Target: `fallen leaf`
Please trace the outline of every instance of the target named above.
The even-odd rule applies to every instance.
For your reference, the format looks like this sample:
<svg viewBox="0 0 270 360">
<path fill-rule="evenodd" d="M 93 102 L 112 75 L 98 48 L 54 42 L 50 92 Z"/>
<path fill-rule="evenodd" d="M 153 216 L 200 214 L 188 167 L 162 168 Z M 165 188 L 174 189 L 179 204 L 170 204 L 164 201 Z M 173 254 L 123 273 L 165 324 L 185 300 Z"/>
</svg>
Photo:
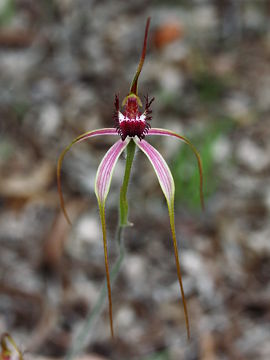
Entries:
<svg viewBox="0 0 270 360">
<path fill-rule="evenodd" d="M 176 40 L 181 39 L 179 38 L 183 37 L 184 32 L 183 28 L 181 24 L 177 22 L 169 22 L 171 23 L 166 23 L 157 28 L 154 34 L 154 43 L 156 47 L 156 48 L 160 49 L 171 43 Z"/>
</svg>

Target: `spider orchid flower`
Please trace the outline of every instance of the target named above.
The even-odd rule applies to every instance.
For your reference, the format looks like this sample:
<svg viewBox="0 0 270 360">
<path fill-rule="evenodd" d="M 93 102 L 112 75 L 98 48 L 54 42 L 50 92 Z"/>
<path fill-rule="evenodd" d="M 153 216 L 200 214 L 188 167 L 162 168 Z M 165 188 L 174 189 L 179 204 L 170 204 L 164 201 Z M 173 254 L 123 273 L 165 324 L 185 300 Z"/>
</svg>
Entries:
<svg viewBox="0 0 270 360">
<path fill-rule="evenodd" d="M 141 111 L 142 103 L 138 95 L 138 79 L 142 69 L 145 57 L 147 39 L 150 22 L 150 18 L 148 18 L 146 23 L 142 53 L 138 67 L 131 85 L 129 93 L 124 99 L 122 103 L 122 111 L 120 110 L 119 95 L 115 96 L 114 128 L 105 128 L 89 131 L 79 136 L 68 145 L 61 154 L 58 161 L 57 176 L 61 207 L 68 222 L 70 223 L 69 218 L 64 206 L 64 202 L 61 187 L 61 180 L 60 175 L 62 162 L 65 155 L 70 149 L 75 144 L 95 136 L 110 135 L 120 137 L 108 151 L 103 158 L 98 168 L 95 183 L 95 191 L 98 203 L 102 228 L 107 286 L 109 306 L 109 310 L 111 333 L 113 337 L 112 304 L 110 278 L 107 250 L 105 215 L 105 203 L 109 191 L 112 175 L 116 164 L 119 157 L 124 150 L 130 146 L 138 147 L 146 155 L 153 167 L 166 200 L 168 207 L 171 234 L 173 242 L 176 266 L 179 285 L 183 303 L 187 333 L 188 338 L 190 337 L 189 320 L 182 281 L 175 230 L 174 205 L 175 184 L 170 169 L 161 154 L 151 145 L 145 139 L 145 137 L 158 135 L 176 138 L 187 144 L 193 152 L 197 160 L 200 178 L 200 195 L 202 207 L 203 207 L 203 184 L 202 165 L 199 153 L 190 141 L 185 137 L 167 129 L 155 128 L 151 128 L 150 124 L 152 116 L 151 105 L 155 98 L 149 99 L 147 95 L 145 98 L 145 104 L 144 111 Z M 121 226 L 128 226 L 127 218 L 119 222 Z"/>
<path fill-rule="evenodd" d="M 21 352 L 18 348 L 15 342 L 11 336 L 7 333 L 3 333 L 5 334 L 2 334 L 0 342 L 1 346 L 0 360 L 13 360 L 16 353 L 16 359 L 21 360 L 23 360 L 23 356 Z"/>
</svg>

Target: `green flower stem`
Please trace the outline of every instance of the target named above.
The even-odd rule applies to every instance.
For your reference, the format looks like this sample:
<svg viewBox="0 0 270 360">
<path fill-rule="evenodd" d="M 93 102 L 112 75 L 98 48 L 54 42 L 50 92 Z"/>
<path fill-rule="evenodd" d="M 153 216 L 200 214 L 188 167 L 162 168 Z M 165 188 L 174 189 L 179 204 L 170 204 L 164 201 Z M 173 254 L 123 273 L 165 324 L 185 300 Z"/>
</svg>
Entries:
<svg viewBox="0 0 270 360">
<path fill-rule="evenodd" d="M 135 153 L 136 146 L 135 141 L 131 140 L 128 145 L 126 149 L 127 153 L 126 158 L 126 165 L 124 177 L 122 186 L 120 190 L 119 212 L 119 226 L 122 227 L 128 226 L 132 225 L 128 222 L 128 204 L 126 196 L 128 187 L 131 169 Z M 121 238 L 121 233 L 120 236 Z"/>
<path fill-rule="evenodd" d="M 125 251 L 123 239 L 123 231 L 125 227 L 131 225 L 128 221 L 128 205 L 126 197 L 130 177 L 131 169 L 135 153 L 136 145 L 132 139 L 127 146 L 126 164 L 123 182 L 120 190 L 119 211 L 119 221 L 115 236 L 119 249 L 119 253 L 110 273 L 111 284 L 114 283 L 120 271 L 120 269 L 124 259 Z M 107 284 L 105 280 L 104 282 L 98 298 L 93 308 L 89 313 L 83 325 L 75 339 L 66 357 L 66 360 L 72 360 L 80 353 L 86 344 L 90 337 L 89 336 L 96 319 L 101 313 L 104 307 L 107 296 Z"/>
</svg>

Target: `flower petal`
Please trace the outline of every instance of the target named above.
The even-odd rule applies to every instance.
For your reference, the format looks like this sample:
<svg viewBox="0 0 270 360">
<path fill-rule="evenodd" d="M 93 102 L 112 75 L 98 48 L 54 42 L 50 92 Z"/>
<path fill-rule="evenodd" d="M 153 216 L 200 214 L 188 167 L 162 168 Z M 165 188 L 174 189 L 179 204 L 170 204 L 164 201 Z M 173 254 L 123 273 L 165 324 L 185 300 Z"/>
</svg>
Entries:
<svg viewBox="0 0 270 360">
<path fill-rule="evenodd" d="M 146 155 L 150 161 L 155 171 L 162 190 L 166 199 L 168 207 L 170 223 L 171 231 L 173 242 L 175 259 L 178 279 L 184 307 L 185 319 L 188 339 L 190 337 L 189 322 L 188 314 L 184 292 L 181 273 L 179 260 L 177 243 L 175 231 L 174 206 L 174 196 L 175 190 L 174 181 L 170 170 L 167 164 L 162 156 L 154 147 L 144 140 L 133 139 L 137 145 Z"/>
<path fill-rule="evenodd" d="M 58 160 L 57 171 L 57 179 L 58 191 L 60 199 L 60 205 L 65 217 L 69 224 L 70 223 L 71 223 L 65 208 L 61 185 L 61 169 L 63 160 L 65 155 L 75 143 L 80 142 L 87 139 L 91 137 L 102 135 L 118 135 L 116 129 L 112 128 L 102 128 L 104 129 L 99 129 L 87 132 L 82 134 L 73 140 L 62 152 Z"/>
<path fill-rule="evenodd" d="M 98 168 L 96 176 L 95 185 L 95 192 L 99 203 L 104 204 L 109 191 L 113 170 L 120 155 L 129 143 L 130 139 L 124 140 L 126 141 L 119 140 L 108 150 L 101 162 Z"/>
<path fill-rule="evenodd" d="M 167 164 L 162 156 L 154 147 L 144 140 L 140 140 L 134 139 L 137 145 L 146 155 L 152 164 L 157 175 L 160 185 L 165 196 L 167 201 L 170 202 L 174 197 L 175 188 L 173 179 L 169 168 Z"/>
<path fill-rule="evenodd" d="M 120 140 L 115 143 L 107 152 L 103 158 L 98 168 L 95 183 L 95 191 L 97 198 L 99 207 L 103 238 L 104 254 L 107 283 L 109 307 L 110 325 L 112 337 L 114 333 L 113 331 L 112 308 L 111 290 L 109 270 L 107 250 L 106 228 L 105 215 L 105 203 L 109 190 L 113 171 L 115 167 L 117 161 L 120 155 L 129 143 L 130 139 L 124 141 Z"/>
<path fill-rule="evenodd" d="M 196 157 L 199 171 L 200 179 L 200 195 L 201 205 L 204 210 L 204 205 L 203 186 L 203 177 L 202 162 L 199 153 L 195 147 L 186 137 L 179 135 L 176 133 L 172 131 L 165 129 L 156 128 L 152 128 L 148 130 L 148 135 L 159 135 L 175 137 L 181 140 L 187 144 L 191 149 Z"/>
</svg>

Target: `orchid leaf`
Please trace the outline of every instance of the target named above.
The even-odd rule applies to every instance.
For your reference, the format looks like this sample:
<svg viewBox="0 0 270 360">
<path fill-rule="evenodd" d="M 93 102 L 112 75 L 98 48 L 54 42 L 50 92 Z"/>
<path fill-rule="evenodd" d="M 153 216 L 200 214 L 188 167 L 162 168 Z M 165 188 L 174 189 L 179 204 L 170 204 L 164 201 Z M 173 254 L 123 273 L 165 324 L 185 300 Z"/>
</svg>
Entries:
<svg viewBox="0 0 270 360">
<path fill-rule="evenodd" d="M 139 148 L 143 151 L 150 161 L 154 169 L 157 176 L 158 180 L 167 202 L 170 222 L 171 231 L 173 242 L 175 259 L 179 284 L 182 298 L 183 302 L 185 318 L 188 339 L 190 337 L 189 320 L 183 286 L 179 260 L 177 242 L 175 230 L 174 203 L 175 187 L 173 178 L 170 170 L 166 162 L 162 156 L 154 147 L 144 140 L 138 140 L 134 140 Z"/>
</svg>

